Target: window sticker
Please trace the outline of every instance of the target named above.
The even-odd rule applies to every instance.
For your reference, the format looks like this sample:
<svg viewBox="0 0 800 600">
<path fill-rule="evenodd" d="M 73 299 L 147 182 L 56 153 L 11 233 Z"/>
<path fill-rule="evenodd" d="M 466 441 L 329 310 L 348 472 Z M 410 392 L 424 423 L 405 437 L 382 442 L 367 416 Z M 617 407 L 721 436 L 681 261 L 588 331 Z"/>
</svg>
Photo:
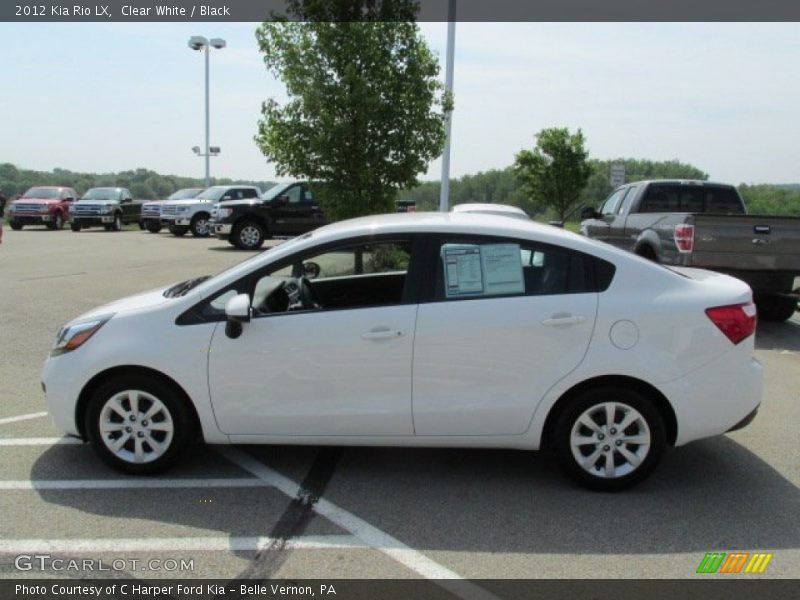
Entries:
<svg viewBox="0 0 800 600">
<path fill-rule="evenodd" d="M 525 293 L 520 247 L 516 244 L 493 244 L 481 246 L 481 260 L 483 268 L 485 281 L 485 294 L 490 295 Z"/>
<path fill-rule="evenodd" d="M 447 244 L 442 247 L 442 254 L 445 276 L 445 289 L 447 298 L 452 297 L 481 295 L 484 289 L 480 246 L 470 245 Z"/>
<path fill-rule="evenodd" d="M 517 244 L 491 244 L 487 245 L 467 244 L 444 244 L 441 251 L 444 273 L 445 294 L 447 298 L 523 293 L 524 287 L 520 248 Z"/>
</svg>

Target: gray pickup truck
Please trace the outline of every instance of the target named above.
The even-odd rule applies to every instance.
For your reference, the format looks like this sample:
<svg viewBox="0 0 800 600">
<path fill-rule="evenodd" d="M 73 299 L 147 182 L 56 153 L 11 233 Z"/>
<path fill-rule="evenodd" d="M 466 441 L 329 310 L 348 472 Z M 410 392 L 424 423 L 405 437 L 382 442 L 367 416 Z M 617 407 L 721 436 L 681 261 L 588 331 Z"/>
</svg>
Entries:
<svg viewBox="0 0 800 600">
<path fill-rule="evenodd" d="M 781 321 L 789 319 L 798 307 L 798 293 L 793 290 L 795 277 L 800 276 L 800 218 L 791 217 L 748 215 L 743 201 L 734 186 L 702 181 L 672 180 L 633 182 L 617 188 L 598 209 L 584 208 L 581 212 L 581 233 L 591 238 L 606 242 L 662 264 L 703 268 L 725 273 L 746 281 L 753 290 L 760 317 L 766 320 Z"/>
</svg>

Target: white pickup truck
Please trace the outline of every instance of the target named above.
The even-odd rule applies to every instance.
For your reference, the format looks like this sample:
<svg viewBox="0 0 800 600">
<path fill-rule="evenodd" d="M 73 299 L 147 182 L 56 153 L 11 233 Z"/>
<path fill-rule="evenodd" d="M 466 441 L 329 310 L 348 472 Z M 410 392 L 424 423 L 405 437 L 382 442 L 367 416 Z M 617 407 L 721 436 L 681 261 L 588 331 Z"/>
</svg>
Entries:
<svg viewBox="0 0 800 600">
<path fill-rule="evenodd" d="M 209 223 L 212 206 L 220 201 L 259 198 L 262 192 L 258 187 L 250 185 L 234 184 L 235 185 L 213 186 L 207 188 L 195 197 L 190 199 L 171 201 L 161 204 L 161 222 L 173 235 L 182 236 L 190 231 L 194 237 L 207 237 L 212 232 Z"/>
</svg>

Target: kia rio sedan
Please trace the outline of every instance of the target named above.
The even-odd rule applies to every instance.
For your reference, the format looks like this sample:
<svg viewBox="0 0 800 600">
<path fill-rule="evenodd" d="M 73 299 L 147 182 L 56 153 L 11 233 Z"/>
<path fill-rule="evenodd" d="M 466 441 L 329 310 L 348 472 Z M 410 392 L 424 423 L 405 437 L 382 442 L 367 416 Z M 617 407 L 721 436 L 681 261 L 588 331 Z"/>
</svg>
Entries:
<svg viewBox="0 0 800 600">
<path fill-rule="evenodd" d="M 509 217 L 480 214 L 407 213 L 357 219 L 326 226 L 277 246 L 215 276 L 191 280 L 115 302 L 76 318 L 61 329 L 42 373 L 48 406 L 56 426 L 89 442 L 106 463 L 127 473 L 154 473 L 169 467 L 200 436 L 208 444 L 291 444 L 553 449 L 565 470 L 583 486 L 610 491 L 632 486 L 653 471 L 667 446 L 676 446 L 745 426 L 755 415 L 761 396 L 762 368 L 753 355 L 756 314 L 749 286 L 731 277 L 702 270 L 669 268 L 557 228 Z"/>
</svg>

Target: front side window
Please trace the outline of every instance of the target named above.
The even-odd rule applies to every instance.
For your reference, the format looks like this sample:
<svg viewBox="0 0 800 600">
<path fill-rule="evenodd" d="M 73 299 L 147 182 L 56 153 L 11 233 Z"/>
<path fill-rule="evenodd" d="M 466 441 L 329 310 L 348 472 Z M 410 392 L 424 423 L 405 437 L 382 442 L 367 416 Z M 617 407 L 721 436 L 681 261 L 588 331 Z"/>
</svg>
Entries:
<svg viewBox="0 0 800 600">
<path fill-rule="evenodd" d="M 304 310 L 329 310 L 400 304 L 404 302 L 407 275 L 411 258 L 411 242 L 407 240 L 347 244 L 303 257 L 299 260 L 285 264 L 258 277 L 255 283 L 252 304 L 256 315 L 266 315 Z"/>
<path fill-rule="evenodd" d="M 625 195 L 626 189 L 622 189 L 613 193 L 606 201 L 600 211 L 603 216 L 616 214 L 619 205 L 624 195 Z"/>
</svg>

